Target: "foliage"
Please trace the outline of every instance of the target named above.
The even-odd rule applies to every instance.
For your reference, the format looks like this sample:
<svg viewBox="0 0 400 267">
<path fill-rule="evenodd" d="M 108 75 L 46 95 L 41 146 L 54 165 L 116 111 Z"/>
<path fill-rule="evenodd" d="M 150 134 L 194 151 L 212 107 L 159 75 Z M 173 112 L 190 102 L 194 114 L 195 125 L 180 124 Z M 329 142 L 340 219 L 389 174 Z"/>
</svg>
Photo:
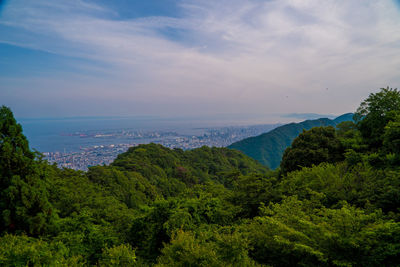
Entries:
<svg viewBox="0 0 400 267">
<path fill-rule="evenodd" d="M 148 180 L 151 184 L 157 187 L 159 193 L 166 197 L 176 196 L 185 190 L 188 185 L 190 187 L 196 184 L 213 181 L 217 181 L 221 183 L 229 183 L 225 179 L 225 173 L 238 172 L 242 174 L 246 174 L 254 172 L 266 173 L 267 169 L 252 159 L 239 152 L 224 148 L 214 148 L 204 147 L 188 151 L 184 151 L 179 149 L 172 150 L 157 144 L 151 144 L 147 145 L 141 145 L 131 148 L 125 153 L 119 155 L 112 165 L 121 171 L 138 173 Z"/>
<path fill-rule="evenodd" d="M 24 231 L 31 234 L 38 235 L 44 233 L 51 224 L 56 215 L 52 207 L 47 198 L 47 183 L 41 162 L 35 161 L 36 155 L 29 148 L 28 141 L 22 133 L 22 127 L 16 122 L 10 109 L 4 106 L 0 107 L 0 214 L 0 232 L 8 231 L 11 232 L 17 232 Z"/>
<path fill-rule="evenodd" d="M 344 152 L 344 148 L 336 135 L 335 128 L 330 126 L 328 127 L 316 127 L 302 133 L 295 139 L 290 147 L 286 149 L 283 155 L 281 165 L 281 171 L 285 174 L 292 171 L 300 169 L 302 167 L 310 167 L 313 165 L 317 165 L 323 162 L 328 162 L 332 163 L 342 161 L 344 158 L 343 154 Z"/>
<path fill-rule="evenodd" d="M 391 152 L 397 154 L 395 155 L 400 155 L 400 115 L 397 115 L 396 117 L 385 126 L 383 138 L 383 145 L 387 152 Z"/>
<path fill-rule="evenodd" d="M 258 215 L 259 209 L 260 206 L 265 203 L 267 204 L 271 201 L 276 201 L 279 197 L 278 192 L 276 192 L 275 187 L 277 183 L 276 179 L 258 174 L 251 174 L 253 175 L 241 176 L 235 181 L 235 185 L 233 189 L 233 194 L 231 200 L 233 203 L 241 208 L 240 214 L 242 217 L 251 218 Z"/>
<path fill-rule="evenodd" d="M 333 120 L 325 118 L 314 120 L 308 120 L 298 123 L 292 123 L 281 126 L 268 132 L 255 137 L 251 137 L 234 143 L 227 147 L 238 150 L 255 159 L 264 165 L 272 169 L 279 167 L 282 157 L 286 148 L 289 147 L 294 139 L 305 130 L 308 130 L 314 127 L 329 126 L 335 126 L 344 121 L 350 121 L 353 114 L 349 113 L 338 117 Z"/>
<path fill-rule="evenodd" d="M 392 120 L 400 109 L 400 93 L 398 90 L 387 87 L 388 88 L 381 88 L 381 91 L 377 93 L 371 93 L 367 99 L 362 102 L 354 115 L 354 118 L 361 133 L 365 141 L 371 149 L 376 149 L 382 146 L 383 136 L 385 127 L 390 120 Z"/>
<path fill-rule="evenodd" d="M 162 256 L 159 258 L 157 266 L 231 266 L 254 266 L 258 265 L 248 256 L 249 245 L 247 240 L 237 232 L 232 232 L 227 229 L 221 229 L 220 232 L 205 233 L 201 233 L 197 235 L 192 232 L 187 232 L 180 230 L 173 236 L 170 244 L 165 246 L 162 251 Z"/>
<path fill-rule="evenodd" d="M 102 259 L 100 261 L 100 266 L 119 266 L 123 267 L 134 266 L 136 265 L 136 256 L 134 251 L 130 245 L 129 244 L 127 245 L 124 244 L 110 248 L 107 248 L 103 249 Z"/>
<path fill-rule="evenodd" d="M 358 109 L 356 124 L 352 122 L 339 122 L 348 118 L 348 114 L 338 118 L 334 127 L 319 127 L 300 133 L 308 124 L 292 125 L 293 135 L 298 130 L 291 147 L 286 150 L 281 170 L 270 171 L 254 160 L 237 151 L 225 148 L 201 148 L 188 151 L 167 148 L 154 144 L 137 146 L 122 154 L 109 166 L 95 166 L 84 172 L 58 168 L 43 161 L 39 155 L 31 151 L 27 141 L 9 109 L 4 107 L 0 108 L 0 212 L 0 265 L 5 266 L 322 266 L 400 266 L 400 147 L 398 94 L 396 89 L 382 89 L 380 93 L 372 94 Z M 369 136 L 367 127 L 377 128 Z"/>
<path fill-rule="evenodd" d="M 0 265 L 3 266 L 82 266 L 85 262 L 83 258 L 79 256 L 70 256 L 68 247 L 60 242 L 53 242 L 49 243 L 39 239 L 28 237 L 25 234 L 20 236 L 7 234 L 0 238 Z"/>
<path fill-rule="evenodd" d="M 253 247 L 251 254 L 258 262 L 275 266 L 318 266 L 322 265 L 345 266 L 361 266 L 394 265 L 399 263 L 398 256 L 400 252 L 399 240 L 400 236 L 400 224 L 392 221 L 384 221 L 381 212 L 377 211 L 369 213 L 351 206 L 345 202 L 338 209 L 329 209 L 322 206 L 316 200 L 306 201 L 301 201 L 294 197 L 288 197 L 279 204 L 272 204 L 263 210 L 264 216 L 258 217 L 243 227 Z"/>
</svg>

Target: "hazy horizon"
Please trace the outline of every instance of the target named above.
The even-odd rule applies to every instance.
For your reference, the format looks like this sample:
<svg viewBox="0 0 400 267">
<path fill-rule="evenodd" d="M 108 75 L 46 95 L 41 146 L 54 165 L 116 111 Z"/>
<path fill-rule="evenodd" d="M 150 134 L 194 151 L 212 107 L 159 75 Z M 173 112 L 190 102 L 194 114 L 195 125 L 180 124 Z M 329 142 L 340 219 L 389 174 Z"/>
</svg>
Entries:
<svg viewBox="0 0 400 267">
<path fill-rule="evenodd" d="M 355 111 L 361 101 L 381 87 L 399 87 L 400 81 L 400 0 L 307 1 L 293 0 L 233 0 L 205 1 L 183 0 L 144 1 L 68 0 L 52 1 L 0 0 L 0 105 L 10 106 L 16 117 L 23 117 L 150 116 L 176 117 L 180 116 L 205 118 L 221 115 L 231 117 L 241 114 L 247 118 L 292 113 L 341 114 Z"/>
<path fill-rule="evenodd" d="M 36 116 L 16 117 L 16 119 L 30 120 L 41 119 L 50 119 L 48 120 L 57 119 L 83 119 L 90 118 L 88 119 L 105 118 L 126 118 L 130 117 L 141 118 L 161 118 L 165 119 L 174 118 L 174 119 L 179 118 L 205 118 L 202 116 L 190 116 L 181 115 L 177 116 L 163 115 L 121 115 L 109 116 L 105 115 L 101 116 L 91 115 L 84 116 Z M 259 114 L 237 113 L 238 114 L 230 113 L 231 114 L 226 113 L 222 113 L 214 114 L 209 116 L 210 118 L 217 117 L 232 117 L 236 116 L 243 117 L 253 117 L 274 116 L 286 118 L 310 119 L 315 118 L 324 118 L 322 117 L 333 118 L 342 115 L 346 113 L 353 113 L 351 112 L 346 112 L 339 114 L 329 114 L 307 113 L 281 113 L 263 114 Z"/>
</svg>

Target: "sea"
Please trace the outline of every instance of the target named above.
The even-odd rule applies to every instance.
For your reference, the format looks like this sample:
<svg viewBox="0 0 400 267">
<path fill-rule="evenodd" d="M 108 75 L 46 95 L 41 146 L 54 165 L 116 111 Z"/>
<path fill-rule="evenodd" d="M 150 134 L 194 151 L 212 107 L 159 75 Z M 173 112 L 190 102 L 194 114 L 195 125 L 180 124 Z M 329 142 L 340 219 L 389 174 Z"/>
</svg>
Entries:
<svg viewBox="0 0 400 267">
<path fill-rule="evenodd" d="M 267 115 L 250 117 L 238 116 L 189 117 L 165 117 L 147 116 L 125 117 L 81 117 L 59 118 L 17 118 L 18 123 L 22 125 L 24 135 L 28 138 L 31 148 L 41 152 L 66 152 L 66 153 L 78 151 L 83 148 L 101 144 L 102 145 L 115 144 L 116 140 L 112 138 L 103 138 L 99 139 L 93 138 L 82 138 L 81 133 L 101 133 L 114 132 L 119 130 L 151 132 L 175 132 L 182 135 L 194 135 L 198 136 L 204 134 L 207 129 L 227 127 L 230 126 L 245 126 L 267 124 L 273 124 L 299 120 L 296 118 L 288 118 L 287 115 Z M 132 142 L 131 138 L 119 138 L 118 143 L 127 143 Z M 146 139 L 141 141 L 145 143 Z"/>
</svg>

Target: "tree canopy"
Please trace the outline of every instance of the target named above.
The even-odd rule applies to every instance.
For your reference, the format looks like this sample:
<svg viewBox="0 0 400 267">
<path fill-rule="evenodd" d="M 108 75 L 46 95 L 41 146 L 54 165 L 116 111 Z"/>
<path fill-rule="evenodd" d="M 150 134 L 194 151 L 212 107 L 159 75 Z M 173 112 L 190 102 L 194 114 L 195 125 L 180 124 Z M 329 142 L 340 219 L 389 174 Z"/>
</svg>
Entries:
<svg viewBox="0 0 400 267">
<path fill-rule="evenodd" d="M 354 115 L 354 118 L 357 124 L 359 130 L 364 138 L 365 142 L 367 142 L 371 149 L 376 149 L 382 145 L 383 139 L 384 129 L 388 122 L 393 119 L 400 110 L 400 93 L 398 90 L 387 87 L 388 88 L 383 88 L 377 93 L 372 93 L 362 102 Z"/>
<path fill-rule="evenodd" d="M 295 138 L 290 147 L 286 149 L 283 155 L 281 163 L 281 171 L 286 174 L 286 173 L 306 167 L 310 167 L 313 165 L 317 165 L 323 162 L 335 163 L 343 160 L 344 149 L 336 134 L 335 128 L 329 126 L 327 127 L 315 127 L 308 131 L 304 131 L 296 138 Z"/>
<path fill-rule="evenodd" d="M 22 133 L 22 126 L 16 122 L 10 109 L 4 106 L 0 107 L 0 168 L 0 211 L 1 215 L 0 220 L 0 231 L 18 232 L 23 231 L 36 235 L 42 233 L 51 225 L 51 221 L 55 214 L 53 209 L 47 198 L 47 192 L 46 183 L 42 168 L 39 162 L 35 160 L 35 154 L 30 150 L 28 142 L 26 138 Z"/>
<path fill-rule="evenodd" d="M 280 170 L 271 171 L 256 161 L 235 150 L 204 147 L 188 151 L 167 148 L 154 144 L 136 146 L 121 155 L 109 166 L 95 166 L 84 172 L 58 168 L 42 160 L 40 156 L 30 150 L 28 142 L 9 108 L 0 108 L 0 213 L 0 265 L 5 266 L 380 266 L 400 266 L 400 131 L 396 89 L 383 89 L 362 103 L 359 109 L 361 120 L 339 124 L 336 129 L 332 127 L 318 127 L 301 133 L 287 150 Z M 367 129 L 364 124 L 381 129 L 382 134 L 378 143 L 373 140 L 376 136 L 361 133 Z M 385 123 L 374 119 L 381 99 L 389 100 L 389 104 L 382 108 Z"/>
</svg>

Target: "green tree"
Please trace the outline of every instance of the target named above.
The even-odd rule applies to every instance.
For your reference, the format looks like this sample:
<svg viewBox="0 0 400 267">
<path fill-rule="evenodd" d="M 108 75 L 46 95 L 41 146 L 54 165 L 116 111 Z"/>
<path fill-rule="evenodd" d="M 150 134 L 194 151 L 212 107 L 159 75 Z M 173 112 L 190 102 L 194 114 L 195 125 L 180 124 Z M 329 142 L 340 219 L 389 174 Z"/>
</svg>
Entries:
<svg viewBox="0 0 400 267">
<path fill-rule="evenodd" d="M 100 266 L 123 266 L 121 267 L 135 266 L 136 264 L 136 257 L 135 252 L 129 244 L 127 245 L 123 244 L 121 245 L 109 248 L 105 248 L 103 251 L 102 258 L 100 261 Z"/>
<path fill-rule="evenodd" d="M 394 120 L 389 122 L 386 126 L 384 131 L 383 142 L 385 148 L 388 152 L 392 152 L 396 154 L 400 155 L 400 115 L 397 115 Z"/>
<path fill-rule="evenodd" d="M 400 93 L 398 90 L 387 87 L 388 88 L 381 88 L 381 91 L 377 93 L 371 93 L 367 99 L 362 102 L 354 115 L 354 119 L 365 141 L 371 150 L 377 150 L 382 146 L 384 130 L 387 123 L 395 117 L 396 113 L 400 111 Z"/>
<path fill-rule="evenodd" d="M 27 139 L 22 133 L 22 126 L 16 122 L 10 109 L 4 106 L 0 107 L 0 198 L 0 229 L 2 232 L 6 230 L 11 232 L 18 231 L 24 231 L 30 234 L 36 235 L 44 232 L 50 226 L 50 222 L 55 215 L 54 211 L 47 197 L 47 189 L 44 165 L 40 162 L 35 160 L 35 154 L 29 149 L 29 145 Z"/>
<path fill-rule="evenodd" d="M 71 256 L 68 247 L 61 242 L 56 241 L 52 242 L 47 242 L 43 240 L 25 236 L 27 235 L 14 235 L 6 234 L 0 238 L 0 265 L 3 266 L 82 266 L 86 263 L 84 259 L 81 255 Z"/>
<path fill-rule="evenodd" d="M 222 228 L 220 232 L 214 231 L 206 231 L 196 235 L 195 233 L 191 232 L 179 230 L 172 237 L 171 242 L 164 247 L 162 251 L 162 255 L 158 258 L 158 264 L 155 266 L 183 266 L 213 266 L 217 267 L 221 266 L 259 266 L 248 255 L 249 244 L 248 240 L 237 232 L 230 232 L 230 230 Z"/>
<path fill-rule="evenodd" d="M 258 215 L 260 205 L 263 203 L 268 204 L 269 202 L 277 199 L 277 193 L 274 187 L 276 183 L 276 179 L 274 178 L 266 177 L 265 175 L 255 174 L 250 174 L 245 176 L 240 176 L 234 184 L 233 193 L 231 200 L 237 206 L 241 207 L 241 211 L 240 214 L 242 217 L 251 218 Z"/>
<path fill-rule="evenodd" d="M 313 165 L 317 165 L 323 162 L 327 162 L 332 163 L 342 161 L 344 158 L 343 154 L 344 152 L 344 148 L 336 135 L 335 128 L 330 126 L 326 127 L 316 127 L 302 133 L 296 138 L 294 140 L 291 146 L 285 150 L 281 164 L 281 170 L 283 174 L 296 170 L 301 169 L 301 167 L 310 167 Z"/>
<path fill-rule="evenodd" d="M 400 224 L 394 221 L 386 220 L 380 210 L 368 212 L 350 205 L 344 201 L 335 209 L 326 208 L 318 202 L 318 196 L 311 200 L 299 201 L 295 195 L 284 199 L 281 203 L 271 204 L 267 207 L 262 209 L 263 216 L 257 217 L 248 223 L 241 225 L 243 233 L 250 240 L 250 256 L 258 262 L 275 266 L 398 266 L 399 262 L 400 248 L 399 242 L 400 234 Z"/>
</svg>

